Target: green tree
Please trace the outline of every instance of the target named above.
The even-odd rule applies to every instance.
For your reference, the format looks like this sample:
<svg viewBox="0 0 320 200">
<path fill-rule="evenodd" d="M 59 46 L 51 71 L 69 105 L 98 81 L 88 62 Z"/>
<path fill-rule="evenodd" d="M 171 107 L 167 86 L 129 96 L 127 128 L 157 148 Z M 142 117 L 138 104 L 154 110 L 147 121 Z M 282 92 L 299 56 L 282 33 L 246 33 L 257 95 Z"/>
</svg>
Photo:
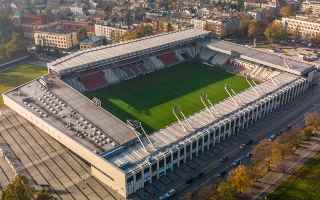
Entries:
<svg viewBox="0 0 320 200">
<path fill-rule="evenodd" d="M 289 5 L 287 5 L 283 7 L 280 9 L 280 15 L 283 17 L 288 17 L 294 15 L 294 11 L 292 7 Z"/>
<path fill-rule="evenodd" d="M 25 177 L 21 176 L 17 176 L 5 189 L 2 194 L 2 196 L 1 200 L 31 200 L 33 195 L 33 191 L 29 184 L 28 180 Z"/>
<path fill-rule="evenodd" d="M 252 179 L 250 175 L 247 167 L 243 165 L 239 165 L 238 167 L 233 170 L 228 178 L 228 179 L 237 192 L 242 193 L 247 192 L 253 183 Z"/>
<path fill-rule="evenodd" d="M 4 189 L 1 198 L 1 200 L 55 200 L 57 199 L 48 193 L 49 192 L 43 191 L 36 191 L 31 187 L 27 178 L 23 176 L 16 176 L 14 180 Z"/>
<path fill-rule="evenodd" d="M 37 200 L 55 200 L 57 199 L 48 193 L 49 192 L 43 191 L 39 191 L 41 192 L 36 192 L 34 195 L 34 199 Z"/>
<path fill-rule="evenodd" d="M 265 37 L 269 40 L 269 42 L 273 43 L 273 42 L 281 40 L 286 38 L 287 36 L 287 34 L 285 30 L 282 25 L 278 22 L 275 21 L 270 24 L 269 24 L 264 33 Z"/>
<path fill-rule="evenodd" d="M 214 195 L 216 199 L 231 200 L 235 200 L 236 191 L 233 185 L 228 181 L 222 181 L 217 187 L 215 195 Z"/>
<path fill-rule="evenodd" d="M 174 28 L 170 22 L 167 24 L 167 32 L 175 31 L 174 30 Z"/>
<path fill-rule="evenodd" d="M 245 36 L 247 36 L 248 32 L 249 25 L 250 23 L 250 19 L 249 19 L 245 17 L 246 18 L 242 18 L 240 21 L 240 33 Z"/>
</svg>

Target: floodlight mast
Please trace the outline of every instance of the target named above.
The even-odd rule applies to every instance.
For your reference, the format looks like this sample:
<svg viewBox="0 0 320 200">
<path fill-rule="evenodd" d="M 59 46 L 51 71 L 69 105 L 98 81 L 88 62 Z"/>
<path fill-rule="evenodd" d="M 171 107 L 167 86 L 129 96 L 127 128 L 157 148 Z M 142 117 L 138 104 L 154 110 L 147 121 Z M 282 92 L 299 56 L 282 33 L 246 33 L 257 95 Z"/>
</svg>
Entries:
<svg viewBox="0 0 320 200">
<path fill-rule="evenodd" d="M 186 117 L 185 116 L 181 109 L 177 106 L 174 106 L 172 110 L 173 115 L 175 116 L 177 120 L 180 125 L 184 130 L 185 131 L 189 130 L 193 130 L 193 128 Z"/>
<path fill-rule="evenodd" d="M 213 119 L 215 116 L 215 115 L 211 110 L 209 107 L 211 105 L 208 105 L 207 99 L 208 101 L 207 96 L 207 94 L 206 93 L 202 93 L 200 96 L 200 99 L 205 108 L 211 116 Z"/>
<path fill-rule="evenodd" d="M 257 90 L 252 84 L 249 80 L 247 75 L 246 77 L 245 77 L 247 82 L 253 90 L 254 90 L 257 95 L 258 96 L 259 96 L 259 92 Z M 254 84 L 256 83 L 254 82 L 253 82 Z"/>
<path fill-rule="evenodd" d="M 234 98 L 231 94 L 229 90 L 228 89 L 227 83 L 224 88 L 226 93 L 227 93 L 233 102 L 236 106 L 239 106 L 239 104 Z"/>
<path fill-rule="evenodd" d="M 147 135 L 143 127 L 141 122 L 136 120 L 132 120 L 128 119 L 127 122 L 127 123 L 130 127 L 134 129 L 134 133 L 135 133 L 141 145 L 144 149 L 146 152 L 150 152 L 147 149 L 146 145 L 149 145 L 153 148 L 151 149 L 156 149 L 155 147 L 148 136 Z M 144 136 L 147 140 L 147 144 L 144 144 L 143 139 Z M 140 128 L 140 132 L 139 130 Z"/>
</svg>

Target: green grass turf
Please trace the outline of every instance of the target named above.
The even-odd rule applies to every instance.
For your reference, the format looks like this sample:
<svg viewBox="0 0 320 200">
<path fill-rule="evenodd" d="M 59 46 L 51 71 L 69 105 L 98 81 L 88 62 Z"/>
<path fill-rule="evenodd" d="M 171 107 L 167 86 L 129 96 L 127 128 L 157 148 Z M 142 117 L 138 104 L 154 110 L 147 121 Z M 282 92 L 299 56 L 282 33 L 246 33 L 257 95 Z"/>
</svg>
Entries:
<svg viewBox="0 0 320 200">
<path fill-rule="evenodd" d="M 142 122 L 145 128 L 150 132 L 163 128 L 176 120 L 172 113 L 172 109 L 176 104 L 182 109 L 186 116 L 193 114 L 203 108 L 200 98 L 201 93 L 206 92 L 213 104 L 224 99 L 228 96 L 223 89 L 226 83 L 237 92 L 245 89 L 249 86 L 243 77 L 234 75 L 226 72 L 218 68 L 210 68 L 202 64 L 194 63 L 184 63 L 168 68 L 140 77 L 101 89 L 97 91 L 87 93 L 86 95 L 91 98 L 94 96 L 99 98 L 102 102 L 102 106 L 119 118 L 124 121 L 128 119 L 136 119 Z"/>
<path fill-rule="evenodd" d="M 268 200 L 320 200 L 320 154 L 318 154 L 306 163 L 298 172 L 296 176 L 292 176 L 286 181 L 281 184 L 274 192 L 269 195 Z"/>
<path fill-rule="evenodd" d="M 4 71 L 0 72 L 0 94 L 10 89 L 27 82 L 38 77 L 47 73 L 47 69 L 45 67 L 41 67 L 32 65 L 19 65 L 17 66 Z M 3 103 L 2 97 L 0 97 L 0 107 L 1 105 L 2 107 Z"/>
</svg>

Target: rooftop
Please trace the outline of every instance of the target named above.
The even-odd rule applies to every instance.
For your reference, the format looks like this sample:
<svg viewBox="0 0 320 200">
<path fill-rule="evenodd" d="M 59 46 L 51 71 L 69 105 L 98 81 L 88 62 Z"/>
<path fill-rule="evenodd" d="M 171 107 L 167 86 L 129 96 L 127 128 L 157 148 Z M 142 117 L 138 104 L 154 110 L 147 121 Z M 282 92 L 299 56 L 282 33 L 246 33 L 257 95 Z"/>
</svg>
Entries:
<svg viewBox="0 0 320 200">
<path fill-rule="evenodd" d="M 102 36 L 91 36 L 81 41 L 80 44 L 94 44 L 103 40 L 104 40 L 104 37 Z"/>
<path fill-rule="evenodd" d="M 183 31 L 163 34 L 147 37 L 140 39 L 127 42 L 120 43 L 106 46 L 94 48 L 74 53 L 56 60 L 48 64 L 48 68 L 58 73 L 62 73 L 67 70 L 68 70 L 93 63 L 123 56 L 141 51 L 147 51 L 153 48 L 157 48 L 163 46 L 176 42 L 183 41 L 197 37 L 207 36 L 210 32 L 193 29 L 189 29 Z"/>
<path fill-rule="evenodd" d="M 230 55 L 234 52 L 239 54 L 242 59 L 250 61 L 270 67 L 283 71 L 291 73 L 298 75 L 302 75 L 312 69 L 313 69 L 314 65 L 300 61 L 294 60 L 291 58 L 284 57 L 274 53 L 270 53 L 266 52 L 256 49 L 237 44 L 221 40 L 212 39 L 207 45 L 207 47 L 213 50 Z"/>
<path fill-rule="evenodd" d="M 19 87 L 5 94 L 17 103 L 23 106 L 30 111 L 37 115 L 51 125 L 83 145 L 92 151 L 98 152 L 110 150 L 115 147 L 126 143 L 136 138 L 136 136 L 132 129 L 128 127 L 125 123 L 120 120 L 107 111 L 97 106 L 90 100 L 69 86 L 61 80 L 54 77 L 52 78 L 45 77 L 33 81 Z M 47 79 L 50 84 L 49 90 L 44 86 L 42 80 Z"/>
</svg>

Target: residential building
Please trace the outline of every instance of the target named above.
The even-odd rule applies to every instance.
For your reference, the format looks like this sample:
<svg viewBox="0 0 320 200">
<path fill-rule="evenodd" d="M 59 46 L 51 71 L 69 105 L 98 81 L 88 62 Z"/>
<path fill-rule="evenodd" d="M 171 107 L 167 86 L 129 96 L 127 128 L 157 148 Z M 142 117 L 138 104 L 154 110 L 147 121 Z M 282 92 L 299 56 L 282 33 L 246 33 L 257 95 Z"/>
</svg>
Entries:
<svg viewBox="0 0 320 200">
<path fill-rule="evenodd" d="M 318 14 L 319 16 L 320 12 L 320 1 L 316 0 L 307 0 L 301 3 L 301 10 L 305 12 L 306 11 L 312 12 L 309 14 Z"/>
<path fill-rule="evenodd" d="M 214 19 L 207 20 L 207 29 L 213 32 L 216 36 L 221 37 L 227 36 L 232 34 L 238 31 L 240 27 L 240 22 L 239 18 L 235 17 L 218 17 Z"/>
<path fill-rule="evenodd" d="M 127 26 L 123 26 L 115 24 L 110 24 L 98 23 L 100 24 L 95 24 L 95 35 L 98 36 L 103 36 L 106 38 L 110 38 L 114 39 L 116 38 L 118 39 L 128 32 L 128 28 Z"/>
<path fill-rule="evenodd" d="M 316 18 L 310 18 L 299 16 L 295 16 L 297 17 L 283 17 L 282 19 L 282 23 L 288 33 L 292 33 L 293 34 L 299 32 L 300 35 L 305 39 L 310 39 L 320 34 L 320 20 Z"/>
<path fill-rule="evenodd" d="M 205 30 L 207 22 L 206 20 L 198 19 L 191 19 L 191 21 L 190 21 L 194 28 L 202 30 Z"/>
<path fill-rule="evenodd" d="M 50 30 L 36 31 L 34 34 L 34 42 L 36 46 L 47 47 L 49 47 L 61 49 L 70 49 L 74 47 L 79 44 L 78 37 L 78 33 L 74 31 L 65 31 L 54 29 Z"/>
<path fill-rule="evenodd" d="M 79 4 L 73 4 L 73 5 L 69 7 L 71 11 L 73 14 L 73 15 L 77 16 L 81 16 L 85 15 L 83 8 L 83 5 L 81 4 L 77 5 Z"/>
</svg>

